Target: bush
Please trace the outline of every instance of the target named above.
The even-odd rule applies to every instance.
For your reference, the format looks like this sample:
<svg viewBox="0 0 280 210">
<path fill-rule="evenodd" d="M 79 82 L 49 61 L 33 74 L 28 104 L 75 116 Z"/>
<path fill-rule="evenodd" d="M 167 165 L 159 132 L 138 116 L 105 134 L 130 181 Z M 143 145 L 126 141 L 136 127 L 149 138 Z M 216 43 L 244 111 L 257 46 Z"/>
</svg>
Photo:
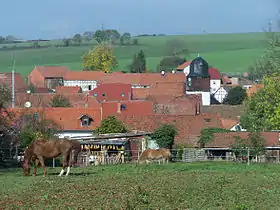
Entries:
<svg viewBox="0 0 280 210">
<path fill-rule="evenodd" d="M 127 130 L 124 124 L 120 121 L 114 116 L 108 116 L 108 117 L 102 120 L 100 126 L 96 128 L 96 132 L 99 134 L 114 133 L 126 133 L 127 131 Z"/>
<path fill-rule="evenodd" d="M 214 136 L 214 133 L 220 133 L 227 132 L 231 132 L 231 131 L 226 129 L 220 128 L 205 128 L 201 130 L 200 134 L 200 138 L 199 143 L 200 143 L 200 147 L 205 147 L 205 143 L 206 144 L 212 141 Z"/>
<path fill-rule="evenodd" d="M 247 95 L 246 90 L 239 86 L 238 86 L 236 87 L 235 87 L 229 90 L 229 91 L 226 97 L 223 102 L 224 104 L 233 105 L 239 105 L 243 103 L 243 102 L 247 97 Z"/>
<path fill-rule="evenodd" d="M 175 126 L 171 124 L 163 124 L 156 130 L 155 131 L 152 135 L 152 139 L 156 141 L 156 142 L 160 148 L 167 148 L 171 149 L 174 142 L 175 136 L 177 135 L 177 131 Z"/>
</svg>

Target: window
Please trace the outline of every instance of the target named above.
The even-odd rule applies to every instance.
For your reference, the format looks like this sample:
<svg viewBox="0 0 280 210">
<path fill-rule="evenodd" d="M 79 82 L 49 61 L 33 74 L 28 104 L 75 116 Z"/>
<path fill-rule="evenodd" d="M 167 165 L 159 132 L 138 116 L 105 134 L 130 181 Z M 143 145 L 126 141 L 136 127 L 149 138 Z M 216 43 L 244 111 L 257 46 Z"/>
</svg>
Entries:
<svg viewBox="0 0 280 210">
<path fill-rule="evenodd" d="M 126 95 L 123 93 L 122 92 L 121 97 L 124 97 Z"/>
<path fill-rule="evenodd" d="M 94 93 L 93 96 L 96 97 L 99 95 L 96 93 Z"/>
<path fill-rule="evenodd" d="M 90 125 L 93 120 L 92 118 L 87 116 L 88 115 L 85 115 L 80 118 L 81 122 L 81 126 L 83 127 L 87 126 L 91 126 Z"/>
<path fill-rule="evenodd" d="M 241 126 L 237 125 L 235 127 L 236 131 L 241 131 Z"/>
<path fill-rule="evenodd" d="M 106 93 L 102 93 L 102 96 L 105 97 L 106 95 Z"/>
<path fill-rule="evenodd" d="M 205 122 L 209 123 L 211 120 L 210 118 L 205 118 L 205 120 L 204 118 Z"/>
<path fill-rule="evenodd" d="M 214 80 L 213 82 L 214 86 L 216 83 Z"/>
<path fill-rule="evenodd" d="M 92 90 L 92 89 L 91 85 L 88 85 L 88 90 Z"/>
<path fill-rule="evenodd" d="M 122 109 L 120 110 L 126 110 L 126 105 L 124 104 L 122 104 L 120 108 Z"/>
</svg>

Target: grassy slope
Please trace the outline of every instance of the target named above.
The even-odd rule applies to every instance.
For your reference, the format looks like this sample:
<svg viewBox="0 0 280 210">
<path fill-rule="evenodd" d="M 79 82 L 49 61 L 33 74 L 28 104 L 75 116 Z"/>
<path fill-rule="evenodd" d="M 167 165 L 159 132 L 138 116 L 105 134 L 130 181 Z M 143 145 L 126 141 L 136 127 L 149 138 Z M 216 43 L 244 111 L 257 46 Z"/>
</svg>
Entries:
<svg viewBox="0 0 280 210">
<path fill-rule="evenodd" d="M 210 65 L 217 67 L 223 72 L 240 73 L 247 71 L 249 66 L 262 54 L 265 46 L 265 35 L 262 33 L 252 33 L 250 34 L 218 34 L 204 35 L 182 36 L 147 37 L 138 38 L 140 45 L 136 46 L 117 46 L 115 49 L 115 53 L 119 62 L 118 70 L 123 70 L 131 61 L 133 54 L 142 48 L 146 54 L 148 66 L 149 69 L 155 70 L 157 65 L 164 54 L 165 54 L 166 48 L 165 44 L 168 39 L 177 39 L 182 40 L 185 48 L 189 49 L 192 53 L 191 58 L 194 58 L 198 53 L 207 60 L 209 61 Z M 11 71 L 13 62 L 13 53 L 16 52 L 16 68 L 22 75 L 26 75 L 33 69 L 34 65 L 66 65 L 73 70 L 77 70 L 81 69 L 81 57 L 83 53 L 88 51 L 90 47 L 95 45 L 96 43 L 92 42 L 91 45 L 87 46 L 63 48 L 54 48 L 36 49 L 0 51 L 0 68 L 2 72 Z"/>
<path fill-rule="evenodd" d="M 238 165 L 220 162 L 218 163 L 190 163 L 186 164 L 178 163 L 174 163 L 167 165 L 143 165 L 136 167 L 133 165 L 111 166 L 105 166 L 82 168 L 76 168 L 72 170 L 73 174 L 68 177 L 56 177 L 61 168 L 48 169 L 49 176 L 45 178 L 40 175 L 36 177 L 23 177 L 22 170 L 14 170 L 0 173 L 0 191 L 1 195 L 0 202 L 0 207 L 5 208 L 14 209 L 20 207 L 25 209 L 29 207 L 44 209 L 48 207 L 56 208 L 59 207 L 79 207 L 100 209 L 102 207 L 106 209 L 154 209 L 157 207 L 164 209 L 173 209 L 177 208 L 184 209 L 190 208 L 195 209 L 237 209 L 243 207 L 258 209 L 275 209 L 280 206 L 280 202 L 279 198 L 280 194 L 279 186 L 280 182 L 280 169 L 278 165 L 255 165 L 247 166 L 242 164 Z"/>
</svg>

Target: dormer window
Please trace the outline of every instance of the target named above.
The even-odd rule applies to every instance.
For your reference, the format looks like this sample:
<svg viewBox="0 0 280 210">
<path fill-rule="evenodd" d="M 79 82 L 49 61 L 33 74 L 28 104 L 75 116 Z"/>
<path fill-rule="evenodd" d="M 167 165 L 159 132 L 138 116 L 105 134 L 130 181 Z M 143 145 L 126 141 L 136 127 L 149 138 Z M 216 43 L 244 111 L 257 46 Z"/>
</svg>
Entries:
<svg viewBox="0 0 280 210">
<path fill-rule="evenodd" d="M 105 97 L 106 95 L 106 93 L 102 93 L 102 96 Z"/>
<path fill-rule="evenodd" d="M 93 119 L 87 115 L 84 115 L 79 118 L 81 122 L 81 126 L 84 127 L 90 126 L 93 121 Z"/>
<path fill-rule="evenodd" d="M 96 93 L 94 93 L 93 96 L 96 97 L 99 95 Z"/>
<path fill-rule="evenodd" d="M 123 93 L 122 92 L 121 97 L 124 97 L 126 95 Z"/>
</svg>

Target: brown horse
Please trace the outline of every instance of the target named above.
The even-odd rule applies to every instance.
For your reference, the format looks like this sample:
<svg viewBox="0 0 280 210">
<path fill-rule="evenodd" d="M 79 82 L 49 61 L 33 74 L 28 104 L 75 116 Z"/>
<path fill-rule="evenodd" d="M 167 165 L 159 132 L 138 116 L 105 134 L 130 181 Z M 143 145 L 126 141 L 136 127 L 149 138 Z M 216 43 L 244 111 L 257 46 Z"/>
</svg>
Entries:
<svg viewBox="0 0 280 210">
<path fill-rule="evenodd" d="M 67 171 L 66 175 L 67 177 L 70 172 L 71 162 L 71 157 L 73 152 L 74 160 L 74 164 L 75 162 L 76 164 L 78 155 L 81 150 L 81 147 L 79 142 L 74 140 L 60 139 L 56 139 L 58 140 L 52 140 L 48 141 L 38 140 L 33 142 L 25 151 L 23 167 L 25 176 L 28 176 L 30 172 L 30 164 L 31 160 L 34 161 L 34 175 L 36 175 L 36 170 L 38 166 L 39 162 L 44 169 L 44 176 L 46 176 L 47 170 L 44 162 L 44 158 L 54 158 L 60 156 L 58 155 L 62 155 L 63 167 L 59 175 L 60 176 L 62 176 L 65 171 L 66 165 L 67 167 Z"/>
<path fill-rule="evenodd" d="M 161 148 L 159 149 L 147 149 L 144 151 L 142 153 L 138 161 L 138 163 L 142 163 L 144 162 L 149 163 L 147 162 L 152 161 L 156 160 L 159 161 L 159 165 L 161 160 L 164 162 L 162 163 L 168 163 L 168 162 L 172 157 L 172 155 L 169 149 Z"/>
</svg>

